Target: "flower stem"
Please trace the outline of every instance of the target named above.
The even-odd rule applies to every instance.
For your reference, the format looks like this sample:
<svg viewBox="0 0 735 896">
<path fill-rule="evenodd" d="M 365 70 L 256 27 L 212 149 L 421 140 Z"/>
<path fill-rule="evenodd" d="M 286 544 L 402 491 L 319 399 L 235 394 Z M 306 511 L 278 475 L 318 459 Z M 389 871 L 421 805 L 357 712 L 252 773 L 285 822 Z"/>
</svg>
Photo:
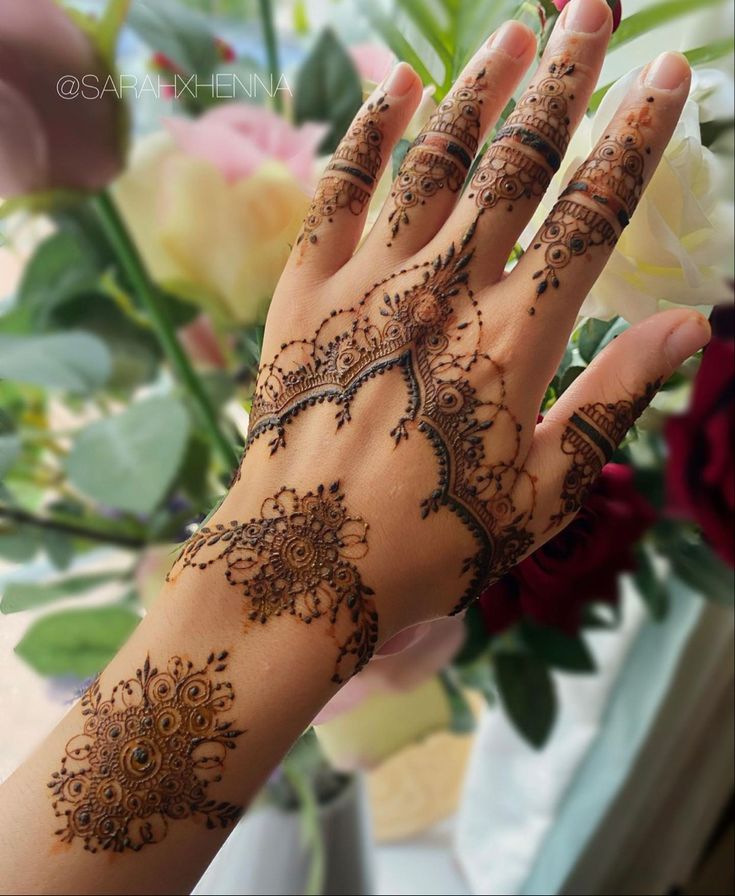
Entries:
<svg viewBox="0 0 735 896">
<path fill-rule="evenodd" d="M 271 78 L 271 85 L 273 105 L 276 112 L 282 114 L 284 109 L 281 94 L 273 85 L 277 85 L 280 76 L 279 69 L 279 59 L 277 38 L 274 24 L 271 0 L 259 0 L 260 17 L 266 49 L 268 67 Z"/>
<path fill-rule="evenodd" d="M 152 281 L 110 194 L 105 190 L 94 198 L 93 202 L 107 237 L 114 249 L 130 283 L 147 312 L 160 344 L 179 381 L 186 391 L 205 429 L 227 470 L 231 471 L 238 463 L 237 453 L 232 440 L 227 437 L 220 427 L 217 413 L 199 377 L 193 368 L 160 301 L 160 293 Z"/>
<path fill-rule="evenodd" d="M 146 543 L 144 538 L 119 532 L 109 529 L 91 527 L 85 524 L 52 517 L 40 517 L 19 508 L 13 508 L 0 506 L 0 519 L 43 530 L 60 532 L 75 537 L 83 538 L 98 543 L 133 549 L 142 548 Z"/>
</svg>

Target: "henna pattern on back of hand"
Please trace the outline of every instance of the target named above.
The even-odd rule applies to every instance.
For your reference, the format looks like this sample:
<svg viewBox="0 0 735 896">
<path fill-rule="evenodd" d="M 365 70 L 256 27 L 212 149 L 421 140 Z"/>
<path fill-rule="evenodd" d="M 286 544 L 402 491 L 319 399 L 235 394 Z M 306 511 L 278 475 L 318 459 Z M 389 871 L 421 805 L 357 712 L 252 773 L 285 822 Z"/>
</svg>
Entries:
<svg viewBox="0 0 735 896">
<path fill-rule="evenodd" d="M 211 654 L 201 669 L 178 657 L 171 658 L 165 671 L 152 666 L 148 657 L 133 678 L 119 682 L 105 699 L 97 679 L 82 697 L 83 731 L 68 742 L 59 770 L 52 774 L 49 786 L 56 816 L 65 822 L 55 833 L 65 842 L 82 841 L 86 850 L 135 851 L 165 838 L 170 822 L 185 819 L 203 819 L 207 828 L 226 827 L 236 822 L 242 808 L 208 797 L 209 784 L 219 782 L 227 753 L 241 734 L 226 717 L 235 699 L 230 683 L 222 679 L 228 653 Z"/>
<path fill-rule="evenodd" d="M 535 502 L 534 485 L 519 463 L 521 426 L 506 404 L 503 371 L 478 345 L 483 325 L 482 313 L 468 283 L 475 229 L 472 225 L 459 243 L 432 260 L 397 272 L 372 286 L 354 307 L 333 311 L 310 340 L 287 342 L 272 361 L 261 368 L 252 408 L 246 449 L 267 433 L 272 454 L 286 446 L 286 430 L 298 416 L 317 404 L 333 404 L 336 430 L 351 421 L 350 409 L 357 392 L 371 380 L 394 368 L 401 370 L 406 388 L 407 407 L 387 434 L 399 445 L 408 435 L 411 423 L 428 439 L 437 460 L 437 480 L 417 510 L 422 517 L 446 509 L 455 514 L 477 541 L 477 552 L 462 563 L 457 573 L 470 573 L 470 581 L 457 605 L 457 611 L 467 605 L 486 585 L 516 563 L 534 541 L 528 527 Z M 506 457 L 488 451 L 493 431 L 501 424 L 515 435 Z M 479 395 L 469 376 L 481 366 L 494 382 L 492 398 Z M 515 505 L 514 494 L 522 482 L 530 487 L 531 498 L 522 508 Z M 392 287 L 398 277 L 409 282 Z"/>
<path fill-rule="evenodd" d="M 662 380 L 647 384 L 643 395 L 614 403 L 595 402 L 581 407 L 571 417 L 561 437 L 561 451 L 571 458 L 571 464 L 565 476 L 558 511 L 550 517 L 546 531 L 562 524 L 568 516 L 576 513 L 583 504 L 590 487 L 636 420 L 645 409 L 661 386 Z"/>
<path fill-rule="evenodd" d="M 186 568 L 204 570 L 216 564 L 224 564 L 227 581 L 240 590 L 245 600 L 248 621 L 264 624 L 274 617 L 288 614 L 309 625 L 322 617 L 327 620 L 338 650 L 333 681 L 341 683 L 365 665 L 373 653 L 378 635 L 378 617 L 371 597 L 374 591 L 363 583 L 354 562 L 367 554 L 367 523 L 347 513 L 339 483 L 334 482 L 328 489 L 321 485 L 313 492 L 300 495 L 294 489 L 285 487 L 262 503 L 260 518 L 202 527 L 185 545 L 169 577 L 173 578 Z"/>
</svg>

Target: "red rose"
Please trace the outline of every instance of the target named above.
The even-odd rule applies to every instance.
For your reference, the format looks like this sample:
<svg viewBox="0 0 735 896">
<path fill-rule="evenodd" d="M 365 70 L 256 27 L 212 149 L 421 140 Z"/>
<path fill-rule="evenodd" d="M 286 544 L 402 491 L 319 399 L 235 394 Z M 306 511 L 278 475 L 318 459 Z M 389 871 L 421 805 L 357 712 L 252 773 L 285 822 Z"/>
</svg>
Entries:
<svg viewBox="0 0 735 896">
<path fill-rule="evenodd" d="M 566 528 L 547 542 L 481 595 L 480 606 L 488 632 L 501 632 L 526 616 L 540 623 L 574 633 L 579 629 L 583 605 L 593 602 L 617 602 L 619 590 L 619 572 L 635 570 L 636 564 L 633 549 L 643 534 L 655 522 L 656 513 L 647 500 L 636 491 L 631 467 L 612 463 L 605 466 L 577 516 Z"/>
<path fill-rule="evenodd" d="M 667 484 L 668 508 L 673 514 L 690 518 L 697 522 L 715 551 L 731 566 L 735 566 L 735 462 L 733 458 L 735 439 L 735 309 L 731 306 L 720 306 L 713 311 L 711 318 L 713 337 L 706 349 L 695 382 L 688 412 L 669 420 L 666 430 L 669 452 L 667 468 Z"/>
</svg>

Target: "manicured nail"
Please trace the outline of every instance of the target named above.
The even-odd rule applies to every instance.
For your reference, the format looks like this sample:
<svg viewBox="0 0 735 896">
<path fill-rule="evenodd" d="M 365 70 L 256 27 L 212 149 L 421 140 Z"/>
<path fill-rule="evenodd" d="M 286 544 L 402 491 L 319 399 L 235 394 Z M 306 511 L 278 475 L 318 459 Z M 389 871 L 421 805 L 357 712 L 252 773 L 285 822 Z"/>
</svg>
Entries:
<svg viewBox="0 0 735 896">
<path fill-rule="evenodd" d="M 500 49 L 512 58 L 520 58 L 527 52 L 529 45 L 534 39 L 532 31 L 519 21 L 507 21 L 491 35 L 487 43 L 487 48 Z"/>
<path fill-rule="evenodd" d="M 667 337 L 665 345 L 665 352 L 672 367 L 677 367 L 709 341 L 711 333 L 708 321 L 701 314 L 693 314 L 680 323 Z"/>
<path fill-rule="evenodd" d="M 572 0 L 564 8 L 561 18 L 561 22 L 565 30 L 591 34 L 597 32 L 611 21 L 611 12 L 605 0 Z"/>
<path fill-rule="evenodd" d="M 677 88 L 689 77 L 690 67 L 686 57 L 679 53 L 673 52 L 665 52 L 658 56 L 649 67 L 645 76 L 645 84 L 662 90 L 673 90 Z"/>
<path fill-rule="evenodd" d="M 415 82 L 416 76 L 412 67 L 404 62 L 400 62 L 392 71 L 388 76 L 383 85 L 383 90 L 391 96 L 400 97 L 407 94 Z"/>
</svg>

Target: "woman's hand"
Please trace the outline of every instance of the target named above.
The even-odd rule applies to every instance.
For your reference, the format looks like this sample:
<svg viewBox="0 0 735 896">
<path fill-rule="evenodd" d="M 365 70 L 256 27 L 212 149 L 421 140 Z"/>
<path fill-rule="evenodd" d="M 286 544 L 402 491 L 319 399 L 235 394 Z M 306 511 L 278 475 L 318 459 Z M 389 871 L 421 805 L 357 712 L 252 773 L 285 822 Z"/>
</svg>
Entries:
<svg viewBox="0 0 735 896">
<path fill-rule="evenodd" d="M 481 159 L 476 155 L 534 56 L 535 38 L 520 22 L 507 23 L 479 50 L 405 157 L 378 221 L 358 248 L 370 196 L 421 96 L 421 84 L 411 68 L 401 63 L 367 101 L 333 157 L 322 179 L 273 301 L 267 325 L 244 460 L 226 502 L 185 548 L 169 578 L 216 566 L 242 598 L 244 627 L 280 625 L 284 616 L 326 631 L 335 641 L 334 681 L 343 681 L 363 665 L 381 642 L 412 623 L 464 609 L 486 586 L 571 521 L 590 484 L 662 382 L 709 337 L 706 320 L 689 311 L 668 311 L 626 331 L 589 367 L 537 427 L 538 408 L 558 364 L 583 299 L 606 262 L 666 147 L 689 91 L 690 71 L 683 56 L 665 53 L 646 69 L 590 157 L 580 168 L 514 270 L 504 279 L 505 262 L 557 169 L 596 84 L 611 30 L 611 15 L 605 0 L 576 0 L 565 8 L 528 87 Z"/>
</svg>

